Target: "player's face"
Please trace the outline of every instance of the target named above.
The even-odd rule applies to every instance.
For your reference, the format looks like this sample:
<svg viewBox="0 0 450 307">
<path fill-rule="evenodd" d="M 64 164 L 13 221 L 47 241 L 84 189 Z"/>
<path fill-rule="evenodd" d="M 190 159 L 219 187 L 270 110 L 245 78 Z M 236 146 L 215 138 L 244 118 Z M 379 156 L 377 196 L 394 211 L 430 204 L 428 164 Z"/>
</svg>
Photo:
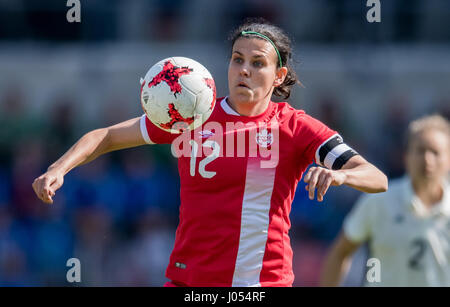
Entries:
<svg viewBox="0 0 450 307">
<path fill-rule="evenodd" d="M 257 103 L 271 98 L 274 87 L 281 84 L 278 71 L 278 57 L 272 44 L 264 40 L 256 38 L 240 38 L 235 41 L 233 48 L 228 72 L 229 96 L 231 101 L 236 104 L 249 103 Z"/>
<path fill-rule="evenodd" d="M 435 129 L 430 129 L 418 133 L 414 139 L 410 142 L 406 156 L 406 166 L 410 176 L 414 179 L 419 180 L 440 179 L 448 174 L 450 167 L 450 141 L 448 137 L 445 133 Z"/>
</svg>

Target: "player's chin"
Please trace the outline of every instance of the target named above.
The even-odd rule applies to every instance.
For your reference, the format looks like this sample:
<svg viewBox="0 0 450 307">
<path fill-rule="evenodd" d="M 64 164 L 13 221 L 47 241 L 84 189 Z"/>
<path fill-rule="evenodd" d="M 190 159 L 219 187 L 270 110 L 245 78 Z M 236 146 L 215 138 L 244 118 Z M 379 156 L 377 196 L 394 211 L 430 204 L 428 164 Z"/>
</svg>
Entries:
<svg viewBox="0 0 450 307">
<path fill-rule="evenodd" d="M 421 170 L 415 174 L 415 178 L 416 177 L 430 181 L 434 181 L 442 179 L 442 177 L 446 177 L 445 176 L 436 171 L 434 171 L 422 169 L 423 170 Z"/>
<path fill-rule="evenodd" d="M 429 180 L 439 180 L 443 178 L 445 178 L 446 174 L 441 173 L 436 171 L 429 171 L 425 170 L 422 174 L 423 177 Z"/>
<path fill-rule="evenodd" d="M 234 100 L 238 102 L 239 103 L 248 103 L 253 101 L 254 99 L 254 95 L 252 91 L 248 89 L 236 89 L 233 94 Z"/>
</svg>

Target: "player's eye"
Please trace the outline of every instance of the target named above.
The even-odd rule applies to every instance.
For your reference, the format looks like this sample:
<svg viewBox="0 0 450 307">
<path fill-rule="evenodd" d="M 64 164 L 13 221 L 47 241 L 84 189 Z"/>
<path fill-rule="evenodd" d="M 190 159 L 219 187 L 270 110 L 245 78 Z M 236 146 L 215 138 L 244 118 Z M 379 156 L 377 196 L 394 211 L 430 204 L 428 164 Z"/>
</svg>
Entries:
<svg viewBox="0 0 450 307">
<path fill-rule="evenodd" d="M 441 153 L 437 150 L 429 148 L 427 151 L 428 152 L 432 154 L 434 156 L 439 156 L 440 154 Z"/>
<path fill-rule="evenodd" d="M 258 60 L 253 62 L 253 66 L 257 67 L 260 68 L 258 67 L 263 67 L 264 65 L 265 64 L 261 61 Z"/>
<path fill-rule="evenodd" d="M 425 149 L 422 147 L 417 147 L 416 149 L 416 153 L 420 155 L 423 155 L 425 153 Z"/>
<path fill-rule="evenodd" d="M 235 63 L 239 64 L 243 63 L 243 59 L 239 57 L 235 57 L 233 60 Z"/>
</svg>

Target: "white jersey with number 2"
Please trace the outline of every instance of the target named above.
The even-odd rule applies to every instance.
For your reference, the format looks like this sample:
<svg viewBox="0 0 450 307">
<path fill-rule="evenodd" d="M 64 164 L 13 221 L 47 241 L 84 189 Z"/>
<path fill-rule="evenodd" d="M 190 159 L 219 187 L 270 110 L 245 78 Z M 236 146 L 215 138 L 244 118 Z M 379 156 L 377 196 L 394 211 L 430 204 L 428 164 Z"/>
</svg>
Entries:
<svg viewBox="0 0 450 307">
<path fill-rule="evenodd" d="M 359 200 L 344 222 L 344 231 L 347 238 L 355 242 L 369 242 L 369 258 L 379 259 L 380 271 L 379 281 L 369 281 L 365 278 L 365 286 L 450 286 L 450 200 L 448 183 L 443 184 L 444 188 L 444 194 L 440 203 L 434 205 L 431 210 L 426 209 L 414 192 L 409 177 L 405 176 L 390 183 L 389 189 L 386 193 L 365 195 Z"/>
</svg>

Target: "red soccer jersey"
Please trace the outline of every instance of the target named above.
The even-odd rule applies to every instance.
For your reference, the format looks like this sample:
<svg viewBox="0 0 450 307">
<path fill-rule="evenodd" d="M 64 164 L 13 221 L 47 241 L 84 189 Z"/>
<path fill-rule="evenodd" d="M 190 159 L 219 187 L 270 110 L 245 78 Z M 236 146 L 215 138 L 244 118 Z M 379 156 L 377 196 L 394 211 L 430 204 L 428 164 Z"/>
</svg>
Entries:
<svg viewBox="0 0 450 307">
<path fill-rule="evenodd" d="M 144 114 L 141 120 L 141 131 L 148 143 L 172 143 L 173 152 L 184 155 L 177 159 L 181 184 L 179 220 L 174 247 L 166 273 L 169 280 L 190 286 L 291 286 L 294 278 L 292 267 L 292 251 L 288 234 L 290 227 L 289 215 L 297 184 L 306 168 L 319 157 L 319 148 L 337 133 L 320 122 L 285 102 L 279 103 L 271 102 L 263 114 L 251 117 L 241 116 L 231 109 L 224 98 L 219 98 L 211 116 L 200 128 L 184 135 L 184 142 L 181 136 L 163 131 L 150 122 Z"/>
</svg>

